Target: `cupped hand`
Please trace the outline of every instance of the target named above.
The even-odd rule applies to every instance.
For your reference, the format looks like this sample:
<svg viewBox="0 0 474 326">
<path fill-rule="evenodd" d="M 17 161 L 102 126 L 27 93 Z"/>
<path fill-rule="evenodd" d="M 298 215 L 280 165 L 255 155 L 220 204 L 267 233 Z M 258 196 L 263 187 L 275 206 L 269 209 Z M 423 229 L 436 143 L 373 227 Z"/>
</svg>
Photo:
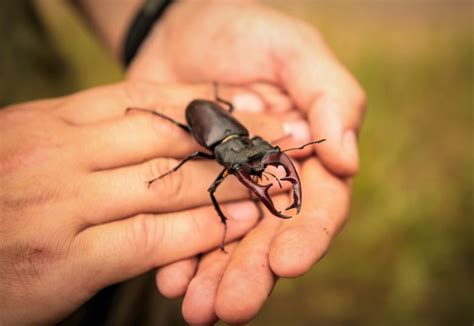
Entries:
<svg viewBox="0 0 474 326">
<path fill-rule="evenodd" d="M 327 138 L 327 144 L 315 148 L 324 165 L 333 173 L 345 177 L 354 175 L 358 168 L 356 136 L 361 123 L 365 100 L 364 93 L 358 83 L 335 58 L 319 33 L 310 25 L 279 13 L 265 6 L 250 1 L 228 1 L 211 0 L 207 1 L 179 1 L 171 5 L 145 42 L 128 70 L 128 78 L 167 81 L 205 82 L 216 81 L 224 83 L 255 86 L 262 82 L 270 84 L 290 98 L 280 110 L 296 108 L 308 118 L 313 139 Z"/>
<path fill-rule="evenodd" d="M 356 138 L 361 125 L 365 103 L 364 93 L 358 83 L 337 60 L 325 43 L 321 35 L 311 26 L 298 20 L 288 17 L 256 3 L 244 1 L 211 1 L 179 1 L 172 5 L 144 43 L 128 72 L 128 78 L 167 81 L 185 81 L 190 82 L 213 81 L 250 87 L 263 100 L 267 111 L 283 119 L 295 130 L 292 144 L 299 145 L 305 141 L 326 138 L 326 142 L 314 147 L 320 164 L 313 157 L 303 164 L 302 182 L 304 195 L 302 213 L 291 221 L 264 222 L 244 238 L 240 245 L 235 244 L 235 254 L 224 258 L 215 252 L 203 259 L 199 266 L 196 258 L 170 265 L 157 272 L 157 283 L 162 293 L 168 296 L 186 295 L 183 310 L 190 323 L 212 322 L 217 316 L 225 321 L 240 322 L 251 319 L 265 300 L 276 277 L 295 277 L 307 271 L 321 256 L 345 220 L 349 207 L 350 184 L 346 180 L 357 173 L 359 161 Z M 240 296 L 240 283 L 248 284 L 248 279 L 260 280 L 263 274 L 267 280 L 265 290 L 248 294 L 253 300 Z M 258 260 L 248 258 L 248 262 L 259 261 L 265 268 L 265 273 L 259 274 L 256 269 L 232 263 L 234 255 L 241 257 L 255 257 L 258 250 Z M 214 293 L 209 300 L 199 301 L 195 291 L 196 283 Z M 202 265 L 213 265 L 214 277 L 202 277 L 206 282 L 198 282 Z M 240 102 L 250 98 L 236 95 L 231 101 Z M 248 303 L 245 310 L 237 308 L 242 302 Z M 266 242 L 261 240 L 255 233 L 264 235 Z M 269 224 L 278 224 L 278 227 L 264 227 Z M 304 129 L 308 122 L 310 135 Z M 193 279 L 197 267 L 197 277 Z M 233 292 L 234 296 L 224 294 Z M 321 186 L 312 184 L 317 181 Z"/>
<path fill-rule="evenodd" d="M 305 202 L 299 215 L 289 220 L 280 220 L 266 211 L 263 220 L 239 241 L 227 246 L 228 254 L 215 250 L 203 256 L 199 261 L 195 258 L 185 260 L 165 266 L 158 271 L 156 280 L 159 289 L 165 296 L 172 297 L 184 295 L 182 311 L 187 322 L 193 325 L 213 324 L 219 319 L 231 324 L 239 324 L 247 322 L 256 316 L 271 293 L 275 284 L 279 277 L 296 277 L 301 275 L 322 258 L 328 249 L 331 242 L 346 221 L 350 199 L 350 181 L 343 180 L 330 173 L 314 158 L 309 158 L 303 162 L 300 175 L 305 198 Z M 275 203 L 280 207 L 285 207 L 291 200 L 287 195 L 274 196 Z"/>
<path fill-rule="evenodd" d="M 299 216 L 287 221 L 282 221 L 269 214 L 234 247 L 231 255 L 227 257 L 215 251 L 202 260 L 195 276 L 188 286 L 183 305 L 183 315 L 192 324 L 210 324 L 219 318 L 231 324 L 245 323 L 254 317 L 262 307 L 272 290 L 277 279 L 277 275 L 285 277 L 293 277 L 301 275 L 324 255 L 331 241 L 345 221 L 350 198 L 350 189 L 348 184 L 326 171 L 316 159 L 311 158 L 305 161 L 301 169 L 302 185 L 305 191 L 305 197 L 314 199 L 304 205 Z M 291 200 L 285 196 L 276 196 L 276 204 L 287 205 Z"/>
<path fill-rule="evenodd" d="M 177 165 L 178 159 L 197 149 L 191 137 L 169 122 L 146 112 L 125 114 L 125 108 L 132 107 L 155 109 L 182 122 L 186 105 L 193 98 L 209 98 L 213 92 L 210 86 L 167 86 L 146 82 L 126 82 L 121 84 L 97 88 L 62 98 L 38 101 L 8 107 L 0 111 L 0 191 L 0 324 L 40 324 L 52 322 L 68 314 L 103 287 L 127 279 L 156 267 L 191 257 L 219 246 L 222 238 L 223 228 L 212 206 L 206 190 L 221 169 L 215 162 L 194 161 L 148 187 L 148 182 Z M 228 218 L 228 240 L 235 240 L 250 230 L 257 221 L 258 211 L 249 200 L 221 205 Z M 248 192 L 230 181 L 219 190 L 219 197 L 222 201 L 248 198 Z"/>
</svg>

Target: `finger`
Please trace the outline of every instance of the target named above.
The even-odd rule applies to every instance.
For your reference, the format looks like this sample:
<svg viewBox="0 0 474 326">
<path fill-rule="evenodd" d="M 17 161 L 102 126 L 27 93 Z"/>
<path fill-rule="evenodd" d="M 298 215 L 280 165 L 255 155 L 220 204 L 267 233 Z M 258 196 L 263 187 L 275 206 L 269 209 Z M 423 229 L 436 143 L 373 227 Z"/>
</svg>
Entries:
<svg viewBox="0 0 474 326">
<path fill-rule="evenodd" d="M 184 157 L 195 151 L 204 150 L 189 134 L 173 123 L 151 113 L 140 111 L 116 119 L 91 126 L 82 127 L 77 137 L 81 143 L 82 153 L 88 168 L 94 170 L 102 170 L 136 163 L 159 156 L 174 157 Z M 251 114 L 239 113 L 235 115 L 252 133 L 256 133 L 265 138 L 271 139 L 280 135 L 284 135 L 284 122 L 278 117 L 266 113 Z M 184 115 L 184 110 L 175 110 L 163 109 L 160 113 L 180 123 L 185 124 Z"/>
<path fill-rule="evenodd" d="M 274 286 L 276 279 L 270 267 L 268 258 L 271 242 L 283 220 L 277 218 L 267 212 L 265 218 L 241 240 L 230 261 L 220 282 L 215 301 L 215 310 L 218 317 L 226 323 L 235 324 L 246 323 L 256 316 L 271 292 Z M 288 197 L 283 195 L 275 198 L 276 203 L 280 206 L 287 206 L 289 202 Z"/>
<path fill-rule="evenodd" d="M 281 277 L 295 277 L 304 273 L 324 255 L 334 237 L 342 227 L 347 217 L 350 201 L 350 187 L 347 181 L 341 180 L 328 171 L 315 159 L 309 159 L 303 164 L 301 177 L 304 197 L 303 205 L 299 216 L 286 221 L 281 227 L 272 243 L 270 253 L 270 265 L 275 274 Z"/>
<path fill-rule="evenodd" d="M 211 84 L 188 85 L 180 85 L 166 84 L 144 81 L 128 81 L 117 84 L 97 87 L 68 96 L 69 101 L 56 111 L 58 115 L 75 125 L 91 124 L 121 117 L 124 115 L 127 108 L 134 107 L 144 108 L 152 110 L 161 110 L 166 108 L 171 111 L 186 107 L 192 99 L 212 96 L 212 88 Z"/>
<path fill-rule="evenodd" d="M 316 139 L 327 138 L 325 146 L 318 146 L 316 150 L 325 166 L 335 173 L 344 176 L 354 175 L 358 169 L 358 158 L 356 138 L 362 119 L 365 103 L 365 96 L 363 90 L 354 78 L 337 61 L 321 38 L 309 28 L 304 37 L 293 39 L 283 39 L 290 44 L 277 44 L 279 57 L 276 61 L 277 76 L 298 106 L 308 114 L 312 134 Z"/>
<path fill-rule="evenodd" d="M 189 284 L 193 278 L 196 272 L 198 264 L 198 257 L 192 257 L 169 264 L 158 269 L 155 278 L 156 284 L 159 291 L 164 297 L 171 298 L 177 298 L 182 296 L 185 294 Z"/>
<path fill-rule="evenodd" d="M 260 96 L 263 100 L 265 104 L 267 110 L 274 113 L 279 113 L 288 112 L 292 110 L 295 105 L 289 96 L 282 89 L 276 85 L 268 83 L 253 83 L 247 86 Z"/>
<path fill-rule="evenodd" d="M 25 109 L 30 110 L 33 108 L 36 110 L 40 110 L 49 112 L 54 110 L 64 102 L 64 98 L 52 98 L 50 99 L 44 99 L 31 101 L 18 104 L 10 105 L 3 108 L 2 109 L 3 113 L 6 110 L 14 108 L 16 110 L 21 110 Z"/>
<path fill-rule="evenodd" d="M 299 147 L 311 141 L 317 140 L 312 138 L 308 121 L 300 111 L 293 110 L 295 105 L 287 94 L 283 92 L 281 88 L 269 83 L 253 83 L 246 86 L 257 94 L 265 104 L 265 111 L 276 116 L 283 122 L 282 129 L 282 133 L 278 133 L 279 137 L 274 134 L 273 138 L 269 138 L 270 141 L 283 149 Z M 291 156 L 300 158 L 307 157 L 314 151 L 310 146 L 304 149 L 290 152 Z M 235 99 L 239 99 L 238 94 Z"/>
<path fill-rule="evenodd" d="M 84 165 L 90 170 L 103 170 L 138 163 L 158 156 L 177 157 L 183 157 L 197 150 L 201 149 L 189 134 L 174 124 L 166 120 L 147 112 L 135 112 L 125 115 L 115 119 L 81 128 L 78 138 L 83 139 L 82 152 L 84 159 Z M 177 121 L 182 119 L 181 112 L 165 109 L 161 113 Z"/>
<path fill-rule="evenodd" d="M 248 129 L 251 137 L 258 135 L 272 144 L 281 148 L 282 150 L 299 147 L 309 142 L 314 140 L 311 135 L 309 125 L 307 121 L 303 119 L 300 113 L 293 111 L 274 113 L 265 110 L 265 113 L 254 113 L 236 112 L 235 115 Z M 309 146 L 302 150 L 294 151 L 289 152 L 289 155 L 297 158 L 306 157 L 313 152 L 312 148 Z"/>
<path fill-rule="evenodd" d="M 195 276 L 190 283 L 183 301 L 182 310 L 183 316 L 187 323 L 194 325 L 209 325 L 217 322 L 217 316 L 214 308 L 215 298 L 219 283 L 224 273 L 225 269 L 239 243 L 234 242 L 226 246 L 226 250 L 229 254 L 224 254 L 218 249 L 204 255 L 199 264 L 199 268 Z"/>
<path fill-rule="evenodd" d="M 310 131 L 309 123 L 304 119 L 298 118 L 300 117 L 294 115 L 295 111 L 290 111 L 281 115 L 285 121 L 283 124 L 283 128 L 285 133 L 289 137 L 283 137 L 281 142 L 278 143 L 278 146 L 285 150 L 292 148 L 298 148 L 312 141 L 317 140 L 312 138 Z M 313 147 L 311 146 L 307 146 L 302 149 L 294 150 L 287 153 L 293 157 L 300 158 L 307 157 L 314 152 Z"/>
<path fill-rule="evenodd" d="M 158 216 L 158 215 L 145 214 L 122 220 L 87 228 L 77 235 L 69 252 L 73 256 L 77 257 L 76 262 L 77 266 L 71 266 L 76 274 L 81 273 L 77 278 L 85 280 L 85 286 L 94 292 L 103 287 L 133 277 L 151 269 L 190 257 L 217 247 L 222 240 L 223 232 L 223 226 L 216 214 L 213 207 L 209 206 L 186 211 Z M 258 215 L 257 209 L 253 203 L 247 201 L 223 206 L 224 213 L 229 217 L 227 239 L 231 241 L 243 235 L 256 223 Z"/>
<path fill-rule="evenodd" d="M 95 209 L 87 216 L 83 216 L 85 225 L 102 223 L 145 212 L 165 212 L 176 211 L 211 203 L 208 188 L 214 181 L 223 168 L 216 163 L 205 160 L 190 161 L 177 170 L 154 182 L 149 185 L 149 181 L 155 179 L 176 167 L 179 161 L 172 159 L 156 159 L 134 166 L 96 172 L 83 178 L 81 191 L 83 195 L 79 200 L 78 207 L 91 207 Z M 219 202 L 244 198 L 249 198 L 248 190 L 238 182 L 234 176 L 229 176 L 222 183 L 215 194 Z M 291 185 L 287 182 L 283 182 L 281 187 L 273 186 L 270 193 L 276 193 L 288 190 Z"/>
<path fill-rule="evenodd" d="M 67 101 L 59 108 L 55 112 L 64 119 L 75 125 L 91 124 L 121 117 L 125 114 L 126 108 L 137 107 L 152 110 L 165 110 L 182 112 L 193 99 L 202 99 L 215 100 L 214 83 L 186 84 L 168 84 L 139 80 L 133 80 L 107 86 L 102 86 L 94 88 L 65 97 Z M 239 93 L 242 98 L 253 99 L 249 101 L 236 101 L 235 106 L 238 110 L 255 112 L 254 107 L 263 107 L 261 98 L 252 90 L 241 87 L 234 87 L 218 84 L 218 92 L 220 97 L 231 100 Z"/>
</svg>

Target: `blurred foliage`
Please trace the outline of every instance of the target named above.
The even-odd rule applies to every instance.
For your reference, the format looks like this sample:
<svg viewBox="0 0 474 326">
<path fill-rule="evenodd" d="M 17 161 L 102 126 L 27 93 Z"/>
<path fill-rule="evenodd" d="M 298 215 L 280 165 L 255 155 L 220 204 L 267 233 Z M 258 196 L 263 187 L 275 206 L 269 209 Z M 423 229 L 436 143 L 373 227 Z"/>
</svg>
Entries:
<svg viewBox="0 0 474 326">
<path fill-rule="evenodd" d="M 87 87 L 108 83 L 120 80 L 122 73 L 117 61 L 103 49 L 97 40 L 82 22 L 78 14 L 63 1 L 53 0 L 34 1 L 30 0 L 17 0 L 13 1 L 0 1 L 0 34 L 2 38 L 2 44 L 0 52 L 0 106 L 40 98 L 62 96 Z"/>
<path fill-rule="evenodd" d="M 330 325 L 337 324 L 394 325 L 421 325 L 471 324 L 474 320 L 473 279 L 474 272 L 473 217 L 473 59 L 473 4 L 469 1 L 300 1 L 295 2 L 267 2 L 318 27 L 340 59 L 362 84 L 368 95 L 369 107 L 361 137 L 361 171 L 354 184 L 353 207 L 350 220 L 322 262 L 301 278 L 280 281 L 270 299 L 252 325 Z M 116 61 L 103 50 L 72 10 L 59 1 L 40 1 L 39 9 L 42 19 L 38 20 L 28 1 L 12 6 L 13 1 L 3 1 L 0 10 L 0 27 L 3 41 L 0 60 L 0 104 L 60 95 L 95 85 L 119 80 L 122 73 Z"/>
</svg>

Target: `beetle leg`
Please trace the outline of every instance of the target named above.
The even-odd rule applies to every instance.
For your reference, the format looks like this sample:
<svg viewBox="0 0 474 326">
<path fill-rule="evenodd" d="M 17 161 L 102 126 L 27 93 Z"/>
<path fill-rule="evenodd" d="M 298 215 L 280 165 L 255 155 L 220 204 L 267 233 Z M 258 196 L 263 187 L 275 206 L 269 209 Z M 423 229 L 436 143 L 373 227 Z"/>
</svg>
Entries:
<svg viewBox="0 0 474 326">
<path fill-rule="evenodd" d="M 148 182 L 148 187 L 150 187 L 153 182 L 166 176 L 177 170 L 184 164 L 188 161 L 197 157 L 199 157 L 207 159 L 215 159 L 214 155 L 202 152 L 194 152 L 185 158 L 176 166 L 171 170 L 163 174 L 156 178 L 149 181 Z"/>
<path fill-rule="evenodd" d="M 224 169 L 218 176 L 208 189 L 214 207 L 223 224 L 224 224 L 224 232 L 220 248 L 224 253 L 228 253 L 225 250 L 224 246 L 226 238 L 227 228 L 227 223 L 226 221 L 227 219 L 221 210 L 219 205 L 216 199 L 214 194 L 218 187 L 226 177 L 228 174 L 226 169 Z"/>
<path fill-rule="evenodd" d="M 135 108 L 131 107 L 133 108 L 128 108 L 126 109 L 126 113 L 130 112 L 131 111 L 136 111 L 143 112 L 155 115 L 172 123 L 179 127 L 188 133 L 190 133 L 191 132 L 190 127 L 175 120 L 171 118 L 156 111 L 153 111 L 141 108 Z"/>
<path fill-rule="evenodd" d="M 214 96 L 216 101 L 224 104 L 228 106 L 229 107 L 228 112 L 231 113 L 234 111 L 234 107 L 232 103 L 226 100 L 219 97 L 218 92 L 218 83 L 216 82 L 213 83 L 214 87 Z"/>
</svg>

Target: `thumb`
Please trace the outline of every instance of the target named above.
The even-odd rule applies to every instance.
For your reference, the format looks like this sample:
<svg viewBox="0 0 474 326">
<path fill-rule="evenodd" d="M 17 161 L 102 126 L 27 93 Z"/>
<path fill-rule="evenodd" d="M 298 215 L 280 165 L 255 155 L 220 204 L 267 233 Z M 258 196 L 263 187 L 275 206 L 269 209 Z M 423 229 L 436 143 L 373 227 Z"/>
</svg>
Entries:
<svg viewBox="0 0 474 326">
<path fill-rule="evenodd" d="M 357 172 L 359 162 L 356 138 L 361 125 L 366 104 L 366 100 L 364 92 L 360 85 L 335 57 L 320 35 L 314 29 L 307 25 L 293 25 L 294 28 L 288 27 L 285 33 L 272 45 L 276 58 L 274 62 L 274 70 L 283 87 L 300 110 L 307 114 L 309 120 L 311 132 L 314 139 L 327 138 L 327 143 L 314 147 L 325 167 L 335 174 L 348 177 L 352 176 Z"/>
<path fill-rule="evenodd" d="M 154 268 L 208 251 L 219 246 L 223 237 L 224 227 L 212 206 L 207 206 L 190 210 L 161 215 L 149 214 L 143 214 L 127 219 L 91 227 L 78 234 L 75 243 L 79 258 L 77 271 L 83 274 L 83 279 L 87 280 L 89 289 L 94 292 L 108 285 L 131 278 Z M 226 239 L 231 241 L 240 237 L 250 230 L 258 220 L 258 212 L 256 206 L 249 201 L 226 204 L 222 208 L 227 217 L 228 233 Z"/>
</svg>

